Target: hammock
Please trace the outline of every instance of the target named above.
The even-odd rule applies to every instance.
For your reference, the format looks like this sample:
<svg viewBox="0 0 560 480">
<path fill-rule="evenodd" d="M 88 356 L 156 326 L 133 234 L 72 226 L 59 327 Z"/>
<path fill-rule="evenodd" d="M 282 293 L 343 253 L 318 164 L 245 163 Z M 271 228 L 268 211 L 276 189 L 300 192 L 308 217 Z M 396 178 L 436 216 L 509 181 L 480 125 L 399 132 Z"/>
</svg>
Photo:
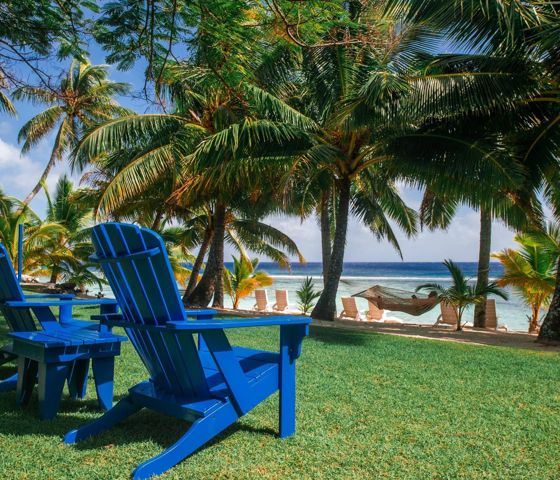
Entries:
<svg viewBox="0 0 560 480">
<path fill-rule="evenodd" d="M 351 296 L 364 298 L 383 310 L 400 311 L 415 316 L 419 316 L 429 311 L 437 305 L 440 301 L 435 292 L 431 292 L 427 295 L 403 290 L 376 285 L 364 291 L 357 293 Z"/>
</svg>

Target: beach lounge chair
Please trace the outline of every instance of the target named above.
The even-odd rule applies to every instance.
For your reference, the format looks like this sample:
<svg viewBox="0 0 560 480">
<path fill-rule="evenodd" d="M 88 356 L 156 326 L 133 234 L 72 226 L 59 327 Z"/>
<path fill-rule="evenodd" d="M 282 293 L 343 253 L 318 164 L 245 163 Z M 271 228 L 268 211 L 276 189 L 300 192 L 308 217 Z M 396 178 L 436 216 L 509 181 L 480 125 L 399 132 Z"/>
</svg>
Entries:
<svg viewBox="0 0 560 480">
<path fill-rule="evenodd" d="M 368 306 L 369 308 L 367 312 L 366 310 L 366 318 L 371 321 L 381 321 L 383 317 L 384 311 L 384 310 L 378 308 L 375 304 L 370 301 L 368 301 Z"/>
<path fill-rule="evenodd" d="M 25 296 L 20 286 L 4 246 L 0 244 L 0 309 L 10 329 L 11 344 L 3 346 L 4 358 L 17 359 L 18 373 L 0 383 L 0 391 L 17 390 L 16 399 L 21 406 L 27 405 L 38 377 L 39 401 L 39 410 L 41 419 L 49 419 L 56 415 L 64 384 L 67 380 L 70 394 L 73 398 L 83 398 L 86 393 L 89 364 L 91 359 L 99 403 L 106 410 L 112 406 L 114 357 L 120 353 L 120 342 L 127 338 L 116 336 L 107 331 L 99 332 L 99 323 L 72 319 L 72 306 L 100 305 L 101 313 L 114 313 L 118 310 L 116 300 L 74 300 L 72 295 L 35 295 Z M 59 319 L 51 311 L 51 307 L 59 307 Z"/>
<path fill-rule="evenodd" d="M 438 317 L 433 327 L 441 325 L 457 327 L 457 312 L 453 306 L 442 301 L 440 304 L 441 313 Z"/>
<path fill-rule="evenodd" d="M 288 308 L 288 292 L 285 290 L 276 290 L 275 292 L 276 302 L 273 306 L 272 309 L 276 311 L 281 312 L 286 311 Z"/>
<path fill-rule="evenodd" d="M 258 289 L 254 291 L 255 295 L 256 302 L 253 308 L 258 311 L 268 311 L 269 307 L 267 291 L 262 289 Z"/>
<path fill-rule="evenodd" d="M 496 304 L 495 299 L 488 299 L 486 302 L 486 315 L 485 328 L 490 329 L 498 330 L 499 329 L 503 329 L 508 332 L 508 326 L 503 324 L 498 324 L 498 317 L 496 311 Z"/>
<path fill-rule="evenodd" d="M 362 319 L 356 303 L 356 299 L 352 297 L 341 297 L 342 302 L 343 306 L 343 309 L 338 318 L 341 319 L 347 318 L 358 321 L 361 321 Z"/>
<path fill-rule="evenodd" d="M 301 352 L 302 339 L 307 335 L 310 320 L 300 316 L 283 316 L 262 318 L 188 321 L 186 316 L 163 242 L 157 233 L 133 225 L 110 223 L 93 227 L 92 234 L 97 260 L 101 265 L 122 310 L 122 314 L 106 315 L 103 320 L 106 325 L 123 327 L 150 374 L 150 379 L 130 388 L 128 394 L 100 418 L 69 433 L 64 437 L 65 443 L 72 444 L 104 431 L 144 408 L 191 422 L 190 428 L 177 442 L 155 457 L 139 465 L 133 473 L 133 479 L 145 479 L 165 472 L 194 452 L 279 389 L 280 437 L 291 436 L 295 430 L 295 363 Z M 231 346 L 226 333 L 229 329 L 274 326 L 280 326 L 280 353 L 275 353 Z M 204 341 L 196 348 L 195 334 L 200 334 Z"/>
</svg>

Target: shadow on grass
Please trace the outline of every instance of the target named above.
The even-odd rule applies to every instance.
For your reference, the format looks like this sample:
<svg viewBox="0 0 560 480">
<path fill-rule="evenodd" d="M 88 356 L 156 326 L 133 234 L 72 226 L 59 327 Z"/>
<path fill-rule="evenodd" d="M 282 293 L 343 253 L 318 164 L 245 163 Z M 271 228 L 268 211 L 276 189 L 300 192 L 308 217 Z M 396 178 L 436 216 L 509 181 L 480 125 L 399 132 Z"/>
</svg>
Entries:
<svg viewBox="0 0 560 480">
<path fill-rule="evenodd" d="M 39 408 L 37 393 L 33 395 L 28 405 L 22 407 L 17 404 L 15 391 L 0 393 L 0 419 L 0 434 L 21 435 L 49 435 L 62 436 L 69 431 L 93 420 L 104 413 L 99 406 L 97 399 L 75 400 L 63 395 L 57 417 L 51 420 L 41 421 L 38 416 Z M 115 402 L 124 397 L 125 394 L 115 397 Z"/>
<path fill-rule="evenodd" d="M 371 342 L 371 338 L 358 332 L 351 332 L 341 329 L 314 327 L 310 327 L 310 338 L 326 344 L 339 345 L 346 345 L 361 346 L 366 345 Z"/>
<path fill-rule="evenodd" d="M 143 410 L 123 422 L 112 428 L 86 440 L 73 445 L 72 447 L 81 450 L 96 450 L 110 446 L 118 446 L 149 441 L 153 442 L 160 446 L 162 451 L 170 447 L 180 439 L 190 429 L 190 423 L 149 410 Z M 242 423 L 236 422 L 200 448 L 196 452 L 204 450 L 228 438 L 238 432 L 247 432 L 262 435 L 278 436 L 278 432 L 270 428 L 256 428 Z"/>
<path fill-rule="evenodd" d="M 46 421 L 38 420 L 38 402 L 36 394 L 27 406 L 21 409 L 16 403 L 15 392 L 9 392 L 1 395 L 0 408 L 2 412 L 0 416 L 0 434 L 26 436 L 31 435 L 50 436 L 57 437 L 62 443 L 62 437 L 68 432 L 99 418 L 103 413 L 98 406 L 96 400 L 72 400 L 67 397 L 62 400 L 58 416 L 54 419 Z M 116 446 L 151 441 L 161 446 L 162 451 L 172 445 L 187 432 L 191 424 L 184 421 L 145 409 L 107 431 L 71 446 L 80 450 L 95 450 L 110 446 Z M 200 451 L 219 442 L 240 431 L 265 435 L 277 436 L 278 432 L 271 428 L 256 428 L 242 423 L 237 422 L 199 449 Z"/>
</svg>

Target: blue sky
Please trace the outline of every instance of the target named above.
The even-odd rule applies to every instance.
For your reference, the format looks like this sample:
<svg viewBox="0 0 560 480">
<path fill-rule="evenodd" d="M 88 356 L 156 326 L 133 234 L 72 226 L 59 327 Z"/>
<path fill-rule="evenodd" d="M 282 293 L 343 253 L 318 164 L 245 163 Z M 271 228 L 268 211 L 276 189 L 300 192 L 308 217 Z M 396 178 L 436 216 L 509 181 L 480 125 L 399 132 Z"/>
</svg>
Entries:
<svg viewBox="0 0 560 480">
<path fill-rule="evenodd" d="M 25 197 L 34 186 L 48 160 L 53 138 L 48 138 L 24 156 L 20 154 L 21 145 L 17 143 L 17 135 L 21 126 L 41 109 L 28 103 L 17 102 L 18 118 L 11 118 L 0 113 L 0 187 L 5 193 L 21 198 Z M 467 208 L 461 208 L 448 231 L 422 232 L 413 239 L 406 239 L 403 234 L 398 234 L 405 261 L 440 261 L 449 258 L 459 261 L 476 261 L 478 256 L 478 242 L 479 220 L 477 212 Z M 349 229 L 345 261 L 400 261 L 399 256 L 387 242 L 378 242 L 366 227 L 351 219 Z M 304 221 L 291 217 L 277 216 L 268 219 L 269 223 L 289 234 L 297 243 L 308 261 L 320 261 L 320 237 L 317 222 L 312 218 Z M 141 64 L 130 70 L 123 73 L 110 66 L 110 78 L 117 81 L 130 82 L 136 90 L 142 89 L 144 76 Z M 494 222 L 492 249 L 496 251 L 514 245 L 513 238 L 514 233 L 506 228 L 501 222 Z M 415 209 L 419 206 L 421 195 L 417 190 L 403 187 L 400 192 L 409 205 Z M 151 109 L 147 103 L 131 98 L 120 98 L 120 103 L 141 113 Z M 51 174 L 48 184 L 52 189 L 60 175 L 70 173 L 67 165 L 63 161 Z M 31 205 L 40 216 L 44 214 L 46 204 L 45 195 L 41 192 Z M 104 54 L 96 45 L 92 45 L 90 58 L 93 63 L 104 63 Z M 77 183 L 80 177 L 80 173 L 75 173 L 71 176 Z M 63 62 L 55 68 L 65 68 L 70 62 Z M 226 249 L 226 259 L 230 258 L 231 252 Z"/>
</svg>

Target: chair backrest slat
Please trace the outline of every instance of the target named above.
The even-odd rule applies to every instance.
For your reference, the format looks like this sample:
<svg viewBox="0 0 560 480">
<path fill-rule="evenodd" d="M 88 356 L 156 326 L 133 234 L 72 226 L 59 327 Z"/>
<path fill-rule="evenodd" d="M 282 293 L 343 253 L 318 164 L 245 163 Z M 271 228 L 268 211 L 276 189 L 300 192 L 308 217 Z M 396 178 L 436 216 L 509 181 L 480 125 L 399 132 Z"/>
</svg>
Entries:
<svg viewBox="0 0 560 480">
<path fill-rule="evenodd" d="M 4 245 L 0 244 L 0 309 L 12 331 L 33 331 L 37 330 L 37 325 L 28 309 L 18 309 L 8 308 L 3 304 L 7 301 L 24 301 L 25 297 L 18 281 L 11 261 L 7 251 Z"/>
<path fill-rule="evenodd" d="M 343 303 L 343 308 L 347 316 L 348 315 L 358 315 L 359 313 L 355 298 L 351 297 L 341 297 L 342 305 Z"/>
<path fill-rule="evenodd" d="M 486 316 L 485 327 L 488 328 L 496 329 L 498 325 L 498 322 L 496 310 L 496 303 L 495 299 L 488 299 L 486 302 Z"/>
<path fill-rule="evenodd" d="M 380 320 L 383 318 L 384 310 L 378 308 L 377 305 L 370 301 L 368 301 L 369 312 L 369 316 L 371 320 Z"/>
<path fill-rule="evenodd" d="M 257 310 L 263 311 L 268 309 L 268 295 L 266 290 L 260 289 L 256 289 L 255 291 L 256 307 Z"/>
<path fill-rule="evenodd" d="M 276 303 L 277 309 L 282 310 L 286 309 L 288 306 L 288 292 L 285 290 L 276 290 L 275 293 Z"/>
<path fill-rule="evenodd" d="M 107 223 L 94 227 L 92 236 L 97 258 L 102 267 L 120 306 L 127 324 L 126 331 L 148 370 L 152 380 L 159 388 L 163 388 L 175 394 L 190 397 L 209 393 L 196 345 L 191 334 L 182 333 L 180 340 L 177 333 L 164 333 L 134 328 L 139 325 L 164 325 L 170 321 L 188 321 L 163 241 L 155 232 L 132 225 L 117 223 Z"/>
<path fill-rule="evenodd" d="M 448 303 L 442 302 L 440 304 L 442 318 L 440 323 L 455 326 L 457 323 L 457 313 L 454 307 Z"/>
</svg>

